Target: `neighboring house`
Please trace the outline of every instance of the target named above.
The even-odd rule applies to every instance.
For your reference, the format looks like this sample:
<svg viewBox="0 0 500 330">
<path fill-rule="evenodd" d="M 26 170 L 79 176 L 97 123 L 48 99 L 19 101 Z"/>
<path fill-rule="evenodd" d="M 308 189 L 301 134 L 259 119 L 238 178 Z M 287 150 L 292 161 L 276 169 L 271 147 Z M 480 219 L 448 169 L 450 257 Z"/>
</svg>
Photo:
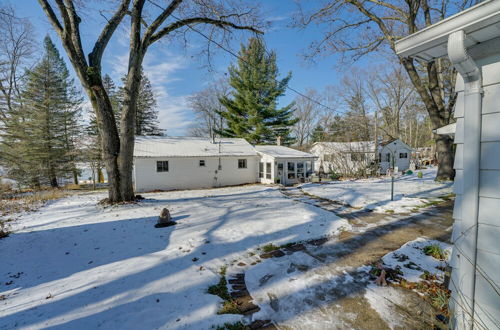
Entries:
<svg viewBox="0 0 500 330">
<path fill-rule="evenodd" d="M 224 138 L 213 141 L 205 138 L 195 137 L 136 137 L 134 156 L 134 185 L 137 192 L 164 190 L 203 188 L 218 187 L 260 182 L 265 183 L 274 183 L 277 177 L 282 184 L 293 184 L 299 182 L 313 171 L 313 155 L 282 146 L 252 146 L 246 140 L 237 138 Z"/>
<path fill-rule="evenodd" d="M 184 189 L 218 187 L 257 182 L 257 169 L 259 156 L 253 147 L 246 140 L 229 138 L 218 139 L 214 142 L 206 138 L 192 137 L 152 137 L 136 137 L 134 155 L 134 182 L 136 191 L 141 192 L 155 190 L 163 190 Z"/>
<path fill-rule="evenodd" d="M 255 148 L 260 157 L 259 168 L 259 174 L 258 176 L 261 183 L 272 183 L 276 182 L 286 185 L 291 185 L 299 182 L 303 182 L 310 174 L 314 172 L 314 164 L 315 156 L 311 154 L 282 146 L 268 145 L 255 146 Z"/>
<path fill-rule="evenodd" d="M 452 241 L 454 245 L 451 260 L 452 271 L 449 288 L 452 292 L 449 308 L 452 312 L 451 327 L 457 329 L 498 329 L 500 312 L 500 216 L 500 42 L 500 0 L 483 2 L 397 42 L 396 48 L 400 56 L 417 58 L 422 61 L 433 61 L 438 58 L 447 57 L 458 72 L 455 88 L 457 97 L 454 114 L 456 121 L 455 130 L 452 126 L 438 129 L 437 133 L 454 134 L 456 147 L 454 167 L 456 171 L 454 190 L 456 196 L 453 216 L 455 220 L 453 227 Z"/>
<path fill-rule="evenodd" d="M 410 161 L 412 150 L 412 148 L 399 139 L 389 141 L 380 143 L 378 150 L 379 150 L 379 162 L 380 168 L 382 173 L 385 173 L 388 169 L 393 167 L 397 167 L 398 171 L 405 171 L 409 169 L 410 165 Z"/>
<path fill-rule="evenodd" d="M 318 157 L 314 168 L 318 171 L 326 173 L 336 172 L 345 175 L 353 175 L 368 174 L 368 169 L 373 168 L 375 156 L 374 151 L 375 150 L 374 141 L 361 141 L 357 142 L 318 142 L 313 145 L 311 149 L 311 153 Z M 383 174 L 391 167 L 394 159 L 394 165 L 401 171 L 408 170 L 412 149 L 401 140 L 397 139 L 380 143 L 378 147 L 379 168 Z"/>
</svg>

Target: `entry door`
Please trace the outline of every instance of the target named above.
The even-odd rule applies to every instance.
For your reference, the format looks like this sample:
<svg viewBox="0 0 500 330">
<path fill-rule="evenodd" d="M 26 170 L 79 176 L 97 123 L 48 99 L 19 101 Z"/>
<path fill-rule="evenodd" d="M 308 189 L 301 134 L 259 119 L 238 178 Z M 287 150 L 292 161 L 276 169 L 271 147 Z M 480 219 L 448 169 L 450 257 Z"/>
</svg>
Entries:
<svg viewBox="0 0 500 330">
<path fill-rule="evenodd" d="M 283 163 L 277 163 L 278 171 L 277 177 L 280 179 L 280 184 L 286 185 L 284 184 L 286 184 L 285 180 L 284 165 Z"/>
</svg>

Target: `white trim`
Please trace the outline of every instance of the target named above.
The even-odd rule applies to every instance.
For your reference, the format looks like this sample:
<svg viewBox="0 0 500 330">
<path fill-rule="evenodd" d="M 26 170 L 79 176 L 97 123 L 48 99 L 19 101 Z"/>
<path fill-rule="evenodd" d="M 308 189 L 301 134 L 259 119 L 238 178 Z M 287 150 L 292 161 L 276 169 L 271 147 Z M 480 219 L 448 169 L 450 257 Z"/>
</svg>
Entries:
<svg viewBox="0 0 500 330">
<path fill-rule="evenodd" d="M 454 32 L 462 30 L 469 35 L 484 29 L 491 29 L 496 32 L 496 37 L 500 35 L 500 30 L 498 24 L 500 21 L 500 1 L 496 0 L 489 0 L 480 3 L 468 9 L 432 25 L 396 42 L 395 48 L 397 54 L 403 57 L 417 57 L 428 61 L 440 57 L 446 56 L 447 52 L 447 48 L 448 36 Z M 465 46 L 468 48 L 473 45 L 492 39 L 489 35 L 485 34 L 477 38 L 471 38 L 467 40 Z"/>
</svg>

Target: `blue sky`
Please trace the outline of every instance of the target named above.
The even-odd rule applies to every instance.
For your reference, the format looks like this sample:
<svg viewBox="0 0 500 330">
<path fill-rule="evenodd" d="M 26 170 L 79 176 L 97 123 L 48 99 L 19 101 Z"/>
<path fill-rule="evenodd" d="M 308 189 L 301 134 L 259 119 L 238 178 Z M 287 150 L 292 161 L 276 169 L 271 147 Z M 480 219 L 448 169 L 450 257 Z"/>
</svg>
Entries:
<svg viewBox="0 0 500 330">
<path fill-rule="evenodd" d="M 215 52 L 210 70 L 206 67 L 207 62 L 205 57 L 197 56 L 199 48 L 203 45 L 203 40 L 192 34 L 187 50 L 175 43 L 162 42 L 152 45 L 144 61 L 144 68 L 153 85 L 157 96 L 160 124 L 170 136 L 187 135 L 194 118 L 193 112 L 188 108 L 187 97 L 202 89 L 209 83 L 224 75 L 229 64 L 236 59 L 220 49 Z M 293 0 L 260 0 L 263 12 L 272 25 L 264 37 L 269 49 L 276 50 L 279 70 L 283 75 L 292 70 L 292 79 L 289 86 L 304 92 L 311 87 L 321 92 L 327 85 L 337 85 L 344 74 L 348 73 L 352 68 L 344 66 L 343 71 L 339 71 L 338 57 L 333 56 L 326 57 L 313 64 L 305 62 L 301 55 L 311 41 L 318 39 L 322 33 L 316 26 L 303 31 L 291 28 L 292 17 L 297 8 Z M 103 57 L 103 72 L 109 74 L 118 85 L 126 70 L 128 49 L 127 23 L 125 23 L 115 34 Z M 41 43 L 45 35 L 49 34 L 60 50 L 65 55 L 58 38 L 53 31 L 37 1 L 33 0 L 19 0 L 10 2 L 16 9 L 18 16 L 29 18 L 36 30 L 36 39 Z M 83 43 L 87 54 L 90 50 L 105 21 L 92 7 L 82 15 L 83 21 L 81 27 Z M 232 46 L 233 51 L 238 51 L 240 42 L 244 42 L 250 35 L 238 34 Z M 297 95 L 288 90 L 286 95 L 280 99 L 280 104 L 285 105 L 292 101 Z M 375 58 L 367 58 L 355 65 L 363 67 L 373 62 Z M 94 7 L 97 2 L 90 2 Z M 68 60 L 67 65 L 72 69 Z"/>
</svg>

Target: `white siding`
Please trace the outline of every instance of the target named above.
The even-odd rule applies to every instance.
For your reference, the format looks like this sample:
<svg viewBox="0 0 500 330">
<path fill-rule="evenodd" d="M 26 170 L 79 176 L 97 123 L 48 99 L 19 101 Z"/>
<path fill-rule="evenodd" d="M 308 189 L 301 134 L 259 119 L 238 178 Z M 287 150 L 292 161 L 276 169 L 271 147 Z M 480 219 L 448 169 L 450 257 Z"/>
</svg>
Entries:
<svg viewBox="0 0 500 330">
<path fill-rule="evenodd" d="M 162 190 L 185 189 L 217 187 L 257 182 L 258 168 L 258 156 L 252 156 L 248 157 L 221 157 L 221 162 L 222 170 L 218 170 L 219 161 L 219 157 L 177 157 L 171 158 L 167 157 L 157 158 L 134 158 L 134 180 L 136 187 L 136 191 L 141 192 L 155 190 Z M 169 161 L 169 172 L 156 172 L 156 161 Z M 238 159 L 247 159 L 247 169 L 238 169 Z M 199 164 L 199 160 L 205 160 L 205 166 L 200 168 Z"/>
<path fill-rule="evenodd" d="M 479 211 L 477 227 L 471 225 L 471 219 L 463 219 L 463 209 L 468 206 L 462 204 L 463 187 L 464 153 L 469 152 L 463 148 L 464 134 L 468 134 L 464 130 L 464 106 L 463 81 L 459 75 L 457 79 L 456 89 L 460 91 L 457 100 L 455 111 L 457 126 L 455 141 L 457 145 L 454 167 L 457 171 L 454 187 L 454 191 L 457 195 L 453 215 L 455 221 L 452 240 L 456 241 L 451 264 L 453 268 L 452 277 L 453 281 L 451 287 L 454 298 L 460 300 L 458 292 L 467 284 L 462 270 L 471 266 L 470 261 L 473 256 L 461 254 L 470 251 L 470 234 L 477 229 L 477 268 L 475 280 L 475 316 L 482 325 L 489 329 L 497 328 L 491 316 L 499 318 L 500 312 L 500 298 L 493 288 L 498 288 L 500 284 L 500 246 L 498 242 L 500 238 L 500 103 L 500 55 L 490 57 L 476 62 L 482 66 L 484 91 L 482 105 L 481 146 L 479 193 Z M 454 307 L 460 311 L 459 306 Z"/>
</svg>

